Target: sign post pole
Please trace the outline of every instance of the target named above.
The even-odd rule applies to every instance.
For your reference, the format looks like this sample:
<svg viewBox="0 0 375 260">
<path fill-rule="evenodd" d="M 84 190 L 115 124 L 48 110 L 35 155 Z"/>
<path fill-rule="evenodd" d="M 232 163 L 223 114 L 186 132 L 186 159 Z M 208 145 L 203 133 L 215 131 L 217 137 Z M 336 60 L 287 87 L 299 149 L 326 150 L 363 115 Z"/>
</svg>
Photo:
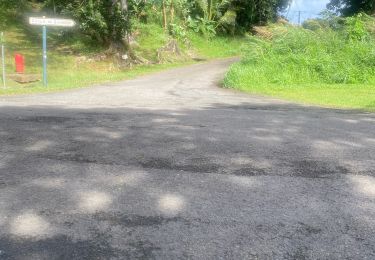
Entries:
<svg viewBox="0 0 375 260">
<path fill-rule="evenodd" d="M 29 24 L 33 25 L 42 26 L 43 34 L 43 54 L 42 52 L 43 58 L 43 82 L 44 86 L 47 86 L 48 81 L 47 74 L 47 26 L 60 27 L 72 27 L 76 25 L 76 24 L 73 20 L 67 19 L 50 18 L 42 17 L 30 17 L 29 20 Z"/>
<path fill-rule="evenodd" d="M 44 86 L 47 86 L 47 28 L 44 24 L 43 26 L 43 82 Z"/>
</svg>

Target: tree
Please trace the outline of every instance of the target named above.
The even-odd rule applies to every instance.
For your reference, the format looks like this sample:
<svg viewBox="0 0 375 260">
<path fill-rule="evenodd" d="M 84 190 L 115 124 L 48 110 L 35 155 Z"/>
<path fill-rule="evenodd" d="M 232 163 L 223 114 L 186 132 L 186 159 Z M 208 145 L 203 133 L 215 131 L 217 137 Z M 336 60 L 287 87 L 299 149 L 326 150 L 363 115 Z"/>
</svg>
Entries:
<svg viewBox="0 0 375 260">
<path fill-rule="evenodd" d="M 341 14 L 344 16 L 351 16 L 358 13 L 363 12 L 367 13 L 368 14 L 375 14 L 375 1 L 373 0 L 331 0 L 327 7 L 331 10 Z"/>
<path fill-rule="evenodd" d="M 192 4 L 191 13 L 193 18 L 197 21 L 197 25 L 200 28 L 210 28 L 213 24 L 216 29 L 227 33 L 233 33 L 234 29 L 248 30 L 252 25 L 259 24 L 263 24 L 275 19 L 280 11 L 287 7 L 291 1 L 289 0 L 189 0 Z"/>
<path fill-rule="evenodd" d="M 49 0 L 46 6 L 52 7 L 60 14 L 71 16 L 79 21 L 81 31 L 88 35 L 105 46 L 118 48 L 128 46 L 127 41 L 131 26 L 130 25 L 130 19 L 128 9 L 128 0 L 53 0 Z"/>
<path fill-rule="evenodd" d="M 290 4 L 291 0 L 234 0 L 233 3 L 234 9 L 237 10 L 237 24 L 242 27 L 246 29 L 255 24 L 260 24 L 265 23 L 276 18 L 278 12 L 283 10 Z"/>
<path fill-rule="evenodd" d="M 184 29 L 188 27 L 207 35 L 215 35 L 216 32 L 228 33 L 232 34 L 239 29 L 241 31 L 250 29 L 252 25 L 265 23 L 276 18 L 279 11 L 288 6 L 291 0 L 32 0 L 44 4 L 45 8 L 54 13 L 72 17 L 79 22 L 81 31 L 90 36 L 96 41 L 110 48 L 123 48 L 129 50 L 129 36 L 131 32 L 131 21 L 142 20 L 147 22 L 147 15 L 158 13 L 162 19 L 161 22 L 166 31 L 170 31 L 172 27 L 177 25 Z M 18 2 L 15 0 L 9 0 L 9 2 Z"/>
<path fill-rule="evenodd" d="M 0 0 L 0 13 L 5 12 L 11 10 L 22 10 L 24 9 L 27 2 L 26 0 Z"/>
</svg>

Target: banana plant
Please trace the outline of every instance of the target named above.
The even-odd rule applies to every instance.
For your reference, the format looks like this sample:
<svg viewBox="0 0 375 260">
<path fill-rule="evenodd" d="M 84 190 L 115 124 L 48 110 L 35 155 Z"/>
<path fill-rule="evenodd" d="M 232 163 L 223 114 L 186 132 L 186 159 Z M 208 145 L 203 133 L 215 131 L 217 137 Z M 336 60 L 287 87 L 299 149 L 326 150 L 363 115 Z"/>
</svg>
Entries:
<svg viewBox="0 0 375 260">
<path fill-rule="evenodd" d="M 216 21 L 222 16 L 226 13 L 225 12 L 232 2 L 234 0 L 196 0 L 197 5 L 201 10 L 204 15 L 203 19 L 210 21 Z"/>
</svg>

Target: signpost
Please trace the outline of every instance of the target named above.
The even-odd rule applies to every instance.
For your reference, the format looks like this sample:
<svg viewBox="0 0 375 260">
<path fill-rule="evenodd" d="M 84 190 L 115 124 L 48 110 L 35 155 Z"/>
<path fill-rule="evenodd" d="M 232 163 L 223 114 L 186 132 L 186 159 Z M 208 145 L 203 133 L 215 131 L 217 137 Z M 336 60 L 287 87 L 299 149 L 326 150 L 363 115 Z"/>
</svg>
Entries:
<svg viewBox="0 0 375 260">
<path fill-rule="evenodd" d="M 29 24 L 32 25 L 42 26 L 43 34 L 43 83 L 46 87 L 47 85 L 47 26 L 62 27 L 72 27 L 76 25 L 75 21 L 68 19 L 47 18 L 45 17 L 30 17 L 29 20 Z"/>
</svg>

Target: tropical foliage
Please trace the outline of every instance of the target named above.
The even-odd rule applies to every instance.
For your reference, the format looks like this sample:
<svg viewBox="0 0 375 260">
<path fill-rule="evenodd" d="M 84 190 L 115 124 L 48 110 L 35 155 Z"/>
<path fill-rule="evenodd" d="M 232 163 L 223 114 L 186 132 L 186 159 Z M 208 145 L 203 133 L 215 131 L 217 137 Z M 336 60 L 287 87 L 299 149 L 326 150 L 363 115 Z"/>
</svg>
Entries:
<svg viewBox="0 0 375 260">
<path fill-rule="evenodd" d="M 28 4 L 38 2 L 44 6 L 43 11 L 46 14 L 53 12 L 57 15 L 72 17 L 79 21 L 81 32 L 89 36 L 94 40 L 104 46 L 115 47 L 128 47 L 133 24 L 145 23 L 160 24 L 166 32 L 177 38 L 184 38 L 187 32 L 191 30 L 201 34 L 207 39 L 218 34 L 234 34 L 249 30 L 254 25 L 264 24 L 276 19 L 280 11 L 288 7 L 292 0 L 32 0 L 0 0 L 1 9 L 22 8 Z M 375 12 L 375 2 L 371 0 L 331 0 L 328 6 L 333 11 L 348 15 L 362 11 L 369 13 Z"/>
<path fill-rule="evenodd" d="M 290 25 L 276 24 L 261 28 L 269 34 L 258 34 L 250 38 L 248 47 L 244 51 L 244 57 L 241 62 L 233 65 L 227 75 L 224 82 L 226 87 L 241 89 L 248 92 L 275 96 L 297 101 L 332 106 L 358 108 L 375 111 L 375 33 L 374 28 L 375 18 L 364 14 L 359 14 L 348 18 L 336 17 L 306 21 L 302 27 Z"/>
<path fill-rule="evenodd" d="M 375 1 L 373 0 L 331 0 L 329 4 L 328 3 L 328 8 L 339 13 L 344 15 L 345 16 L 350 16 L 360 12 L 364 12 L 368 14 L 375 14 Z"/>
<path fill-rule="evenodd" d="M 0 5 L 14 8 L 28 3 L 36 1 L 44 5 L 44 12 L 47 13 L 53 12 L 59 15 L 72 17 L 79 21 L 81 31 L 91 37 L 98 42 L 105 46 L 121 45 L 126 43 L 132 30 L 132 23 L 158 23 L 162 25 L 165 31 L 180 37 L 186 34 L 186 30 L 192 30 L 199 33 L 208 38 L 218 34 L 234 34 L 251 28 L 249 26 L 260 23 L 265 23 L 275 18 L 278 11 L 288 6 L 289 0 L 37 0 L 31 1 L 23 0 L 19 1 L 11 0 L 8 1 L 0 0 Z"/>
</svg>

